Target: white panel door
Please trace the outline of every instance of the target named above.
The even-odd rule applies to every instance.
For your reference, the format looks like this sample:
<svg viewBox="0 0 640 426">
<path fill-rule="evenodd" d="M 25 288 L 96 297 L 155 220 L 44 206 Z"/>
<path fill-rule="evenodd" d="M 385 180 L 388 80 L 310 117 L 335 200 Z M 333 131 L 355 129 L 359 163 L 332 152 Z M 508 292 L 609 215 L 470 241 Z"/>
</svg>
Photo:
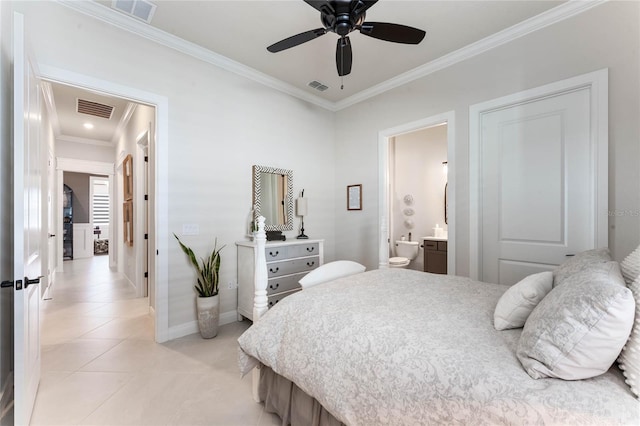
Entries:
<svg viewBox="0 0 640 426">
<path fill-rule="evenodd" d="M 14 193 L 14 392 L 14 421 L 16 425 L 25 425 L 29 423 L 40 378 L 40 339 L 39 316 L 40 289 L 38 285 L 41 271 L 41 203 L 42 174 L 40 144 L 40 104 L 38 72 L 35 64 L 26 53 L 23 16 L 16 13 L 14 17 Z"/>
<path fill-rule="evenodd" d="M 596 235 L 594 200 L 596 196 L 596 173 L 591 122 L 590 89 L 586 87 L 566 92 L 532 99 L 488 112 L 481 116 L 480 186 L 481 262 L 481 281 L 514 284 L 528 274 L 552 269 L 574 253 L 595 247 Z"/>
</svg>

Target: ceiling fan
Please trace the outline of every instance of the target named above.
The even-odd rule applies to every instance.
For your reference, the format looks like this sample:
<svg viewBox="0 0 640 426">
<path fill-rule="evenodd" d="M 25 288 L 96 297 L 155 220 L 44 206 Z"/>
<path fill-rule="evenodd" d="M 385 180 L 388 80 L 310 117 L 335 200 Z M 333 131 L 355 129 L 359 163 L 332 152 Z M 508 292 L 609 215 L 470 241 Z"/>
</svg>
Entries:
<svg viewBox="0 0 640 426">
<path fill-rule="evenodd" d="M 422 30 L 404 25 L 381 22 L 365 22 L 366 11 L 379 0 L 303 0 L 309 5 L 320 11 L 323 27 L 304 32 L 287 38 L 267 47 L 268 51 L 274 53 L 291 48 L 319 37 L 329 32 L 334 32 L 341 37 L 337 40 L 336 59 L 337 72 L 339 76 L 347 75 L 351 72 L 352 64 L 352 49 L 348 34 L 355 30 L 359 30 L 361 34 L 386 41 L 407 44 L 419 44 L 424 38 L 426 33 Z"/>
</svg>

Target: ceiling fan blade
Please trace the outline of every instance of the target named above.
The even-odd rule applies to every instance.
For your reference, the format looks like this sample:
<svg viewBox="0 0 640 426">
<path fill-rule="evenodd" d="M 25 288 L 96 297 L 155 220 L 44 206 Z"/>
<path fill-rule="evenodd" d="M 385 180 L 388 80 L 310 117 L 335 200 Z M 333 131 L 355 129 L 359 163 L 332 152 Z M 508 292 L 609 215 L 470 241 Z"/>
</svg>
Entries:
<svg viewBox="0 0 640 426">
<path fill-rule="evenodd" d="M 360 28 L 360 32 L 364 35 L 383 40 L 392 42 L 408 44 L 419 44 L 424 38 L 427 32 L 416 28 L 398 24 L 377 22 L 363 22 Z"/>
<path fill-rule="evenodd" d="M 267 51 L 274 53 L 287 49 L 294 47 L 301 44 L 312 40 L 323 35 L 327 32 L 324 28 L 320 28 L 308 31 L 289 37 L 271 45 L 267 47 Z"/>
<path fill-rule="evenodd" d="M 352 50 L 349 38 L 347 35 L 346 37 L 342 37 L 337 40 L 336 59 L 336 64 L 339 77 L 340 76 L 348 75 L 351 71 L 352 65 Z"/>
<path fill-rule="evenodd" d="M 335 13 L 335 11 L 333 7 L 329 2 L 330 1 L 322 0 L 304 0 L 305 2 L 319 11 L 330 15 Z"/>
</svg>

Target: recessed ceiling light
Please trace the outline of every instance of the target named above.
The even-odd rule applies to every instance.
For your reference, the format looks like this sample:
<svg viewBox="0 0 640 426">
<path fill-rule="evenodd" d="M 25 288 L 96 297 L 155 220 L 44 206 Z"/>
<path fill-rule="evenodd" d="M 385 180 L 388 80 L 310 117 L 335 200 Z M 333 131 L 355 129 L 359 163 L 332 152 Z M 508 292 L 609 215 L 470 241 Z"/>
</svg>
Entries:
<svg viewBox="0 0 640 426">
<path fill-rule="evenodd" d="M 91 123 L 87 122 L 83 124 L 84 128 L 89 129 L 89 130 L 94 128 L 94 125 Z"/>
</svg>

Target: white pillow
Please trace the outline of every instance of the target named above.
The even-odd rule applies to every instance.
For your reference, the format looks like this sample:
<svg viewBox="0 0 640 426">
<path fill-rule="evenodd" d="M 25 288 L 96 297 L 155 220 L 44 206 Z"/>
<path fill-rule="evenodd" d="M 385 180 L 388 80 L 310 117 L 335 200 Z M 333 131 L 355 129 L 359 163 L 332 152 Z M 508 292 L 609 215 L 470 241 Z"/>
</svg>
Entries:
<svg viewBox="0 0 640 426">
<path fill-rule="evenodd" d="M 640 275 L 640 247 L 638 247 L 623 260 L 620 264 L 622 274 L 628 286 L 630 286 Z"/>
<path fill-rule="evenodd" d="M 554 269 L 553 273 L 554 277 L 553 287 L 561 285 L 566 278 L 580 271 L 588 269 L 594 265 L 597 265 L 601 263 L 612 261 L 609 250 L 608 248 L 600 248 L 581 252 L 571 257 Z"/>
<path fill-rule="evenodd" d="M 625 345 L 618 360 L 620 368 L 626 378 L 626 383 L 630 386 L 631 390 L 636 396 L 640 398 L 640 277 L 639 277 L 628 286 L 634 296 L 636 305 L 634 325 L 629 339 Z"/>
<path fill-rule="evenodd" d="M 546 271 L 528 276 L 509 288 L 501 297 L 498 302 L 494 314 L 494 325 L 497 330 L 502 330 L 523 327 L 527 319 L 533 310 L 544 297 L 551 291 L 553 284 L 553 275 L 552 271 Z"/>
<path fill-rule="evenodd" d="M 298 281 L 304 290 L 318 284 L 330 281 L 339 278 L 363 272 L 367 269 L 362 265 L 356 262 L 343 260 L 326 263 L 315 269 Z"/>
<path fill-rule="evenodd" d="M 516 355 L 529 375 L 534 379 L 553 377 L 568 380 L 578 380 L 597 376 L 607 371 L 615 361 L 629 337 L 634 320 L 635 310 L 635 302 L 630 290 L 625 285 L 617 262 L 608 262 L 594 265 L 587 270 L 580 271 L 565 279 L 563 284 L 554 288 L 538 305 L 527 319 L 517 347 Z"/>
</svg>

